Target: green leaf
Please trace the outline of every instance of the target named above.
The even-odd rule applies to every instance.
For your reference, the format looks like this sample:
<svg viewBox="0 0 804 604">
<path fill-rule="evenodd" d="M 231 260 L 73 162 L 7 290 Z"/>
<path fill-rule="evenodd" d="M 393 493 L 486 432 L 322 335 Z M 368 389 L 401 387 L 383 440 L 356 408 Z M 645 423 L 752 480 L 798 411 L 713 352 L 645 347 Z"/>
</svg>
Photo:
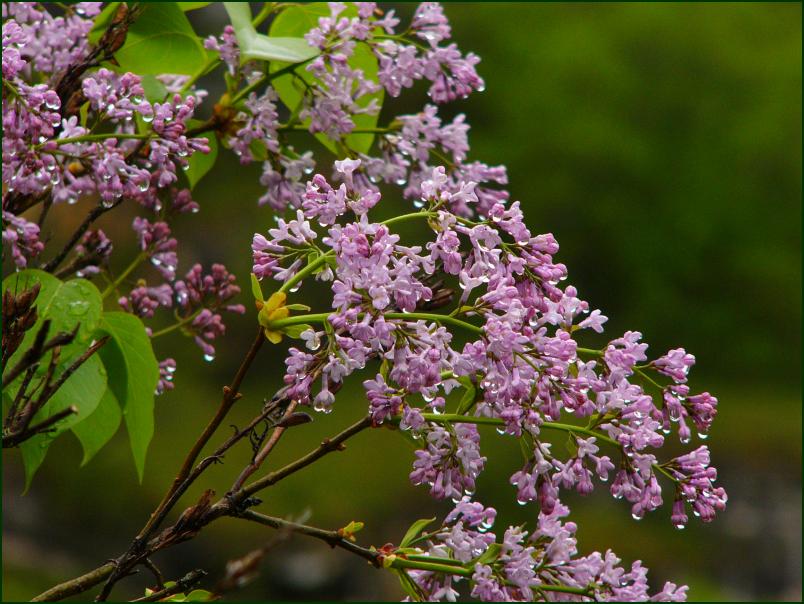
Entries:
<svg viewBox="0 0 804 604">
<path fill-rule="evenodd" d="M 218 152 L 218 143 L 217 138 L 213 131 L 208 133 L 199 135 L 200 138 L 206 138 L 210 148 L 210 152 L 205 154 L 198 151 L 194 152 L 188 159 L 189 166 L 185 173 L 190 185 L 190 189 L 193 189 L 198 182 L 205 176 L 214 165 L 216 161 Z M 199 120 L 188 120 L 188 126 L 193 127 L 201 123 Z"/>
<path fill-rule="evenodd" d="M 318 55 L 319 51 L 309 45 L 303 37 L 283 37 L 274 35 L 268 36 L 258 33 L 252 23 L 249 4 L 244 2 L 223 2 L 224 6 L 228 14 L 236 35 L 241 52 L 241 63 L 253 59 L 294 63 L 306 61 Z"/>
<path fill-rule="evenodd" d="M 28 269 L 8 276 L 3 282 L 3 291 L 10 289 L 14 292 L 20 292 L 38 283 L 42 286 L 35 302 L 38 312 L 38 321 L 27 333 L 22 343 L 9 362 L 7 367 L 13 367 L 19 358 L 32 344 L 38 330 L 46 318 L 51 321 L 48 339 L 59 332 L 70 332 L 79 324 L 78 332 L 73 342 L 61 348 L 61 358 L 66 361 L 86 348 L 93 333 L 100 321 L 102 312 L 102 299 L 100 293 L 92 283 L 84 279 L 75 279 L 63 282 L 46 272 L 36 269 Z M 46 363 L 40 367 L 44 371 Z"/>
<path fill-rule="evenodd" d="M 569 433 L 566 442 L 565 440 L 565 445 L 566 449 L 571 457 L 575 457 L 578 453 L 578 449 L 577 442 L 574 435 L 571 433 Z"/>
<path fill-rule="evenodd" d="M 211 2 L 178 2 L 179 6 L 183 12 L 187 12 L 198 9 L 203 8 L 213 3 Z"/>
<path fill-rule="evenodd" d="M 298 303 L 294 303 L 292 304 L 288 304 L 284 305 L 290 310 L 306 311 L 310 311 L 311 307 L 307 305 Z"/>
<path fill-rule="evenodd" d="M 295 339 L 299 339 L 301 335 L 304 331 L 313 329 L 311 325 L 305 324 L 300 324 L 298 325 L 292 325 L 288 326 L 282 330 L 282 334 L 283 333 L 290 337 Z"/>
<path fill-rule="evenodd" d="M 255 300 L 264 301 L 264 297 L 259 280 L 254 273 L 251 273 L 251 282 L 252 292 L 254 296 Z"/>
<path fill-rule="evenodd" d="M 78 408 L 78 413 L 70 415 L 56 424 L 53 431 L 35 436 L 20 445 L 26 475 L 25 490 L 29 487 L 33 477 L 43 461 L 51 442 L 62 433 L 92 415 L 100 402 L 107 385 L 107 376 L 103 364 L 96 354 L 85 361 L 63 384 L 37 413 L 31 421 L 32 426 L 73 405 Z M 62 372 L 69 363 L 59 365 Z M 12 385 L 12 393 L 17 392 Z M 18 381 L 15 385 L 20 386 Z"/>
<path fill-rule="evenodd" d="M 418 602 L 422 601 L 422 597 L 418 591 L 416 585 L 410 577 L 405 569 L 394 569 L 399 579 L 403 589 L 413 601 Z"/>
<path fill-rule="evenodd" d="M 473 567 L 477 564 L 487 565 L 497 560 L 499 557 L 502 550 L 502 545 L 498 543 L 491 543 L 488 547 L 482 554 L 471 561 L 467 566 Z"/>
<path fill-rule="evenodd" d="M 142 77 L 141 82 L 147 100 L 151 102 L 162 102 L 167 95 L 167 89 L 165 85 L 153 75 L 149 74 Z"/>
<path fill-rule="evenodd" d="M 268 158 L 267 149 L 263 141 L 259 140 L 253 140 L 249 145 L 249 149 L 253 156 L 255 161 L 264 161 Z"/>
<path fill-rule="evenodd" d="M 115 53 L 115 57 L 123 70 L 133 72 L 139 75 L 168 73 L 193 75 L 206 63 L 207 53 L 188 20 L 176 2 L 142 3 L 143 9 L 140 15 L 129 27 L 125 44 Z"/>
<path fill-rule="evenodd" d="M 471 409 L 474 404 L 476 400 L 476 396 L 477 392 L 475 387 L 470 381 L 470 385 L 465 388 L 465 393 L 459 403 L 456 413 L 459 414 L 464 414 Z"/>
<path fill-rule="evenodd" d="M 421 519 L 414 522 L 406 532 L 399 544 L 400 548 L 409 546 L 429 524 L 435 521 L 435 518 L 431 518 L 427 519 Z"/>
<path fill-rule="evenodd" d="M 213 594 L 206 590 L 196 589 L 187 594 L 184 600 L 185 602 L 202 601 L 208 601 L 212 600 Z"/>
<path fill-rule="evenodd" d="M 132 314 L 121 312 L 107 312 L 104 316 L 99 330 L 111 336 L 111 340 L 99 352 L 109 374 L 109 386 L 120 404 L 128 432 L 135 463 L 140 481 L 142 480 L 148 447 L 153 435 L 154 427 L 154 403 L 155 391 L 159 377 L 159 367 L 153 352 L 151 342 L 140 319 Z"/>
<path fill-rule="evenodd" d="M 116 13 L 121 2 L 109 2 L 103 9 L 94 19 L 93 25 L 88 34 L 88 40 L 92 45 L 97 44 L 111 23 Z"/>
<path fill-rule="evenodd" d="M 72 427 L 72 431 L 81 443 L 84 453 L 81 466 L 89 462 L 100 449 L 112 438 L 119 428 L 122 417 L 119 404 L 111 389 L 107 387 L 96 409 L 87 417 Z"/>
<path fill-rule="evenodd" d="M 90 105 L 90 102 L 86 102 L 81 105 L 79 109 L 79 114 L 80 124 L 83 128 L 87 126 L 88 113 Z"/>
<path fill-rule="evenodd" d="M 331 15 L 328 3 L 316 2 L 286 7 L 273 21 L 270 30 L 270 36 L 301 36 L 317 25 L 319 17 Z M 272 85 L 284 104 L 292 111 L 297 107 L 306 90 L 306 86 L 299 79 L 311 85 L 317 79 L 303 67 L 294 72 L 274 79 Z M 351 68 L 362 69 L 367 78 L 376 80 L 379 68 L 377 59 L 367 44 L 357 43 L 353 56 L 348 60 Z M 344 138 L 346 145 L 355 151 L 367 153 L 372 145 L 375 135 L 371 133 L 350 135 Z M 359 114 L 353 117 L 356 129 L 376 128 L 379 112 L 374 115 Z M 336 155 L 341 155 L 337 143 L 325 135 L 318 133 L 315 137 Z M 365 108 L 375 97 L 381 107 L 384 97 L 384 89 L 380 88 L 380 92 L 362 97 L 359 103 Z M 340 16 L 351 17 L 357 16 L 357 7 L 351 2 Z M 289 63 L 272 62 L 269 68 L 270 73 L 288 67 Z"/>
</svg>

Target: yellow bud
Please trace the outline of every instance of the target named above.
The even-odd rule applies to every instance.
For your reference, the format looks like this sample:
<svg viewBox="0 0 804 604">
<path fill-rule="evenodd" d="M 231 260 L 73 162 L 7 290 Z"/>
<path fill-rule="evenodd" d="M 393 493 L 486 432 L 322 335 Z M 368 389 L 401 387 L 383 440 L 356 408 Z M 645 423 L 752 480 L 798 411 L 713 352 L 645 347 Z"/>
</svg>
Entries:
<svg viewBox="0 0 804 604">
<path fill-rule="evenodd" d="M 267 329 L 265 329 L 264 332 L 265 337 L 273 344 L 279 344 L 282 340 L 282 335 L 280 332 Z"/>
<path fill-rule="evenodd" d="M 271 313 L 270 312 L 284 306 L 287 298 L 286 294 L 283 292 L 274 292 L 265 303 L 265 307 L 267 308 L 267 312 Z"/>
<path fill-rule="evenodd" d="M 276 309 L 270 312 L 268 316 L 268 321 L 273 321 L 286 318 L 289 316 L 290 312 L 288 308 L 284 306 Z"/>
</svg>

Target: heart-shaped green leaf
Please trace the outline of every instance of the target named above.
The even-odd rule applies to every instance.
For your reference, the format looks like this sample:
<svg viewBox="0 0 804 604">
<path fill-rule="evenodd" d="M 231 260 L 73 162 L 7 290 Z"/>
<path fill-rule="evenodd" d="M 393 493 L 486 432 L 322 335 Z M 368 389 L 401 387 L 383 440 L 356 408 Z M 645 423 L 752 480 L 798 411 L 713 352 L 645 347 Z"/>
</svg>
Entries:
<svg viewBox="0 0 804 604">
<path fill-rule="evenodd" d="M 82 446 L 84 454 L 81 464 L 82 466 L 89 462 L 95 455 L 116 433 L 120 425 L 122 416 L 119 404 L 111 389 L 107 387 L 96 409 L 87 417 L 72 427 L 72 431 L 78 439 Z"/>
<path fill-rule="evenodd" d="M 194 74 L 206 63 L 207 53 L 184 13 L 177 2 L 142 2 L 142 11 L 135 21 L 129 27 L 124 45 L 115 53 L 115 57 L 121 68 L 141 75 L 150 74 Z"/>
<path fill-rule="evenodd" d="M 318 55 L 318 50 L 312 47 L 301 37 L 292 37 L 266 36 L 257 32 L 251 21 L 251 13 L 248 3 L 234 2 L 223 2 L 224 6 L 229 16 L 237 38 L 240 49 L 242 62 L 254 59 L 272 61 L 282 61 L 290 63 L 304 62 Z"/>
<path fill-rule="evenodd" d="M 153 352 L 151 342 L 140 319 L 132 314 L 121 312 L 109 312 L 104 315 L 99 331 L 111 335 L 111 340 L 99 351 L 109 376 L 109 386 L 120 404 L 127 429 L 138 475 L 141 482 L 144 473 L 145 461 L 148 447 L 154 433 L 154 405 L 155 391 L 159 378 L 159 366 Z"/>
</svg>

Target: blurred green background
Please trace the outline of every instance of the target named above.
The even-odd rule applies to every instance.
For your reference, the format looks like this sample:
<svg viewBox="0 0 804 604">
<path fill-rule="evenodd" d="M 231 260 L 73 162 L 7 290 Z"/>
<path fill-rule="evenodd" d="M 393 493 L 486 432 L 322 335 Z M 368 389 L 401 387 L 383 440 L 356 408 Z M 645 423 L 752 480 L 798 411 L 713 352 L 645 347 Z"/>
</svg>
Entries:
<svg viewBox="0 0 804 604">
<path fill-rule="evenodd" d="M 684 532 L 671 529 L 667 507 L 636 524 L 625 506 L 600 490 L 588 499 L 569 498 L 582 552 L 610 547 L 628 562 L 641 557 L 655 586 L 666 580 L 690 584 L 690 599 L 801 600 L 801 4 L 599 4 L 449 3 L 447 10 L 458 45 L 479 54 L 487 91 L 446 109 L 468 114 L 473 158 L 508 166 L 512 199 L 522 200 L 532 230 L 554 233 L 561 245 L 560 256 L 582 296 L 610 317 L 606 332 L 611 338 L 629 328 L 642 331 L 654 354 L 682 345 L 698 357 L 691 385 L 718 395 L 721 409 L 710 440 L 721 482 L 730 493 L 729 509 L 710 526 L 694 522 Z M 22 496 L 22 470 L 16 452 L 3 452 L 3 598 L 9 600 L 28 598 L 54 583 L 89 569 L 123 550 L 169 484 L 187 448 L 207 421 L 253 332 L 253 315 L 228 319 L 228 335 L 218 343 L 218 361 L 205 365 L 198 350 L 178 336 L 157 343 L 157 355 L 178 358 L 177 389 L 158 400 L 157 428 L 143 485 L 138 485 L 123 432 L 82 470 L 77 440 L 58 439 L 28 493 Z M 274 515 L 309 515 L 312 524 L 336 529 L 354 519 L 367 522 L 360 541 L 377 545 L 398 540 L 412 520 L 448 511 L 406 480 L 413 452 L 401 438 L 382 429 L 356 437 L 345 452 L 332 456 L 264 493 L 261 510 Z M 259 166 L 242 167 L 226 153 L 195 193 L 203 211 L 179 225 L 181 267 L 222 260 L 247 284 L 252 233 L 272 225 L 271 211 L 257 208 Z M 400 599 L 395 577 L 374 570 L 344 553 L 296 537 L 267 556 L 260 579 L 230 599 Z M 211 571 L 210 585 L 223 573 L 224 562 L 268 541 L 271 530 L 223 520 L 194 541 L 157 556 L 156 562 L 173 578 L 198 565 Z M 500 508 L 499 526 L 532 519 L 535 509 L 517 507 L 507 479 L 519 462 L 517 449 L 491 432 L 483 436 L 489 462 L 476 498 Z M 268 465 L 277 468 L 361 416 L 365 407 L 355 380 L 341 393 L 336 412 L 289 433 Z M 281 381 L 283 347 L 265 347 L 231 422 L 242 425 Z M 231 453 L 182 503 L 190 505 L 206 485 L 225 492 L 249 451 Z M 421 85 L 385 106 L 382 120 L 417 109 L 428 100 Z M 219 4 L 191 14 L 200 33 L 218 32 L 226 19 Z M 102 224 L 121 250 L 127 245 L 131 217 L 123 211 Z M 141 595 L 151 577 L 141 576 L 120 584 L 118 597 Z M 390 190 L 381 212 L 391 215 L 408 207 Z M 82 216 L 65 207 L 60 219 L 65 231 Z M 406 18 L 414 5 L 390 5 Z M 313 290 L 301 291 L 302 301 L 320 300 Z M 220 92 L 214 78 L 208 85 L 212 99 Z M 322 170 L 332 158 L 320 153 Z"/>
</svg>

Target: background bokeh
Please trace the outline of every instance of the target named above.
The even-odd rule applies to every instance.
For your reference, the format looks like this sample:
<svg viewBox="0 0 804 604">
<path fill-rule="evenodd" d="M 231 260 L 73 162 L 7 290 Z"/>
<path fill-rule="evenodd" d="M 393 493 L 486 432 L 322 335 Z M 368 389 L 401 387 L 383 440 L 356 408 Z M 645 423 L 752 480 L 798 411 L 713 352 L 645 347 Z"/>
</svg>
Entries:
<svg viewBox="0 0 804 604">
<path fill-rule="evenodd" d="M 693 521 L 685 532 L 672 529 L 666 508 L 634 523 L 626 506 L 602 492 L 570 501 L 582 551 L 611 548 L 627 561 L 642 558 L 656 586 L 667 579 L 690 584 L 690 599 L 801 599 L 801 4 L 472 4 L 450 3 L 447 8 L 458 44 L 481 55 L 486 91 L 448 109 L 468 114 L 473 158 L 508 165 L 512 198 L 522 200 L 532 230 L 555 233 L 573 285 L 608 317 L 607 335 L 642 330 L 654 353 L 683 345 L 698 358 L 691 385 L 718 394 L 721 409 L 710 440 L 721 481 L 731 495 L 727 511 L 709 526 Z M 167 487 L 185 452 L 212 412 L 253 331 L 253 315 L 231 319 L 215 363 L 204 364 L 199 351 L 179 336 L 156 343 L 158 355 L 178 358 L 177 389 L 158 400 L 157 427 L 144 482 L 138 484 L 123 431 L 83 470 L 78 442 L 68 437 L 57 440 L 29 492 L 22 496 L 22 468 L 16 452 L 3 452 L 3 598 L 24 599 L 123 550 Z M 312 524 L 334 528 L 355 519 L 367 522 L 360 541 L 379 545 L 398 540 L 412 521 L 448 510 L 406 480 L 413 454 L 404 440 L 382 429 L 356 437 L 345 452 L 334 455 L 266 492 L 261 510 L 274 515 L 308 515 Z M 271 226 L 271 211 L 257 207 L 259 167 L 241 166 L 227 153 L 195 193 L 203 211 L 179 225 L 181 267 L 223 260 L 247 285 L 251 233 Z M 270 553 L 260 579 L 230 599 L 398 599 L 402 595 L 391 573 L 378 573 L 349 555 L 297 537 Z M 268 541 L 271 530 L 224 520 L 195 540 L 156 558 L 170 577 L 200 565 L 219 578 L 226 561 Z M 501 509 L 500 524 L 525 522 L 535 510 L 516 506 L 507 478 L 518 464 L 518 451 L 491 432 L 483 441 L 490 460 L 476 497 Z M 269 465 L 280 466 L 359 417 L 365 407 L 355 380 L 341 393 L 336 412 L 289 433 Z M 231 421 L 241 425 L 280 382 L 284 347 L 265 347 Z M 229 455 L 185 500 L 188 506 L 206 485 L 224 493 L 248 451 Z M 191 13 L 200 33 L 219 32 L 226 16 L 219 5 Z M 382 116 L 415 111 L 426 101 L 425 88 L 419 86 L 400 100 L 388 102 Z M 122 211 L 102 223 L 119 250 L 127 245 L 131 216 Z M 65 208 L 53 224 L 66 231 L 81 218 L 79 207 Z M 124 581 L 117 596 L 138 596 L 150 576 Z M 395 191 L 388 191 L 381 212 L 391 215 L 407 209 Z M 301 291 L 303 301 L 321 301 L 314 290 Z M 214 78 L 208 83 L 212 98 L 219 91 Z M 406 17 L 412 5 L 393 6 Z M 324 167 L 331 158 L 319 153 Z"/>
</svg>

